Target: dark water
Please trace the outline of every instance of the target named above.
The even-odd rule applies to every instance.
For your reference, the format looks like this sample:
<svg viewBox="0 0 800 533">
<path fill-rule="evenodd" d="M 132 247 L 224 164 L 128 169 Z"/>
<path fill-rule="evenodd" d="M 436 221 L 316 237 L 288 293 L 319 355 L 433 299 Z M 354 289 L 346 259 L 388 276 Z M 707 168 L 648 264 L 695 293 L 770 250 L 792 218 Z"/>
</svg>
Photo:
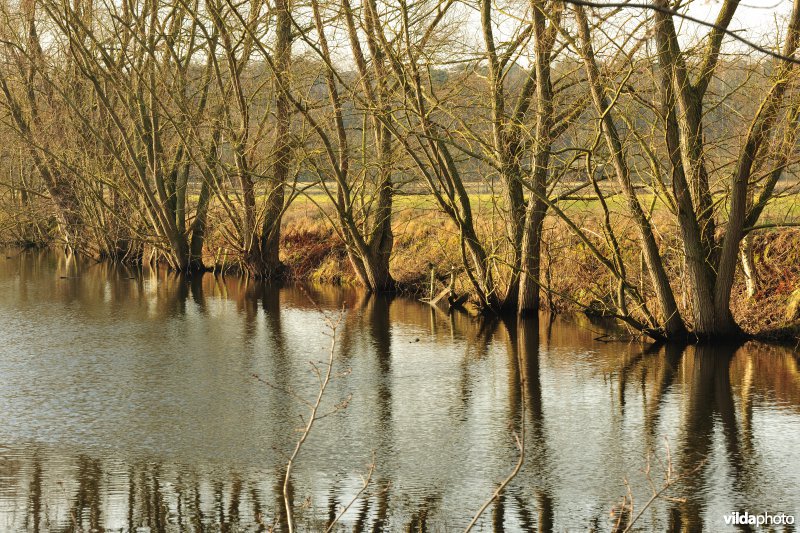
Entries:
<svg viewBox="0 0 800 533">
<path fill-rule="evenodd" d="M 55 255 L 8 252 L 0 257 L 0 531 L 264 531 L 283 528 L 282 475 L 307 407 L 257 378 L 310 399 L 317 388 L 308 362 L 325 360 L 329 342 L 320 309 L 347 311 L 337 331 L 336 375 L 327 392 L 324 412 L 352 394 L 348 407 L 319 421 L 296 464 L 292 490 L 300 531 L 321 531 L 357 494 L 373 460 L 372 481 L 339 521 L 340 531 L 460 531 L 518 461 L 514 435 L 524 435 L 525 461 L 519 474 L 478 523 L 480 531 L 610 531 L 616 521 L 611 512 L 631 490 L 636 514 L 653 495 L 647 476 L 660 489 L 667 471 L 680 480 L 645 511 L 636 525 L 642 530 L 727 531 L 723 516 L 733 511 L 789 513 L 800 519 L 800 374 L 795 350 L 751 343 L 738 348 L 657 348 L 636 344 L 597 341 L 599 327 L 562 319 L 514 324 L 482 322 L 460 315 L 449 317 L 411 300 L 369 298 L 358 292 L 311 286 L 278 288 L 208 275 L 188 281 L 149 271 L 143 273 L 101 265 L 77 265 Z"/>
</svg>

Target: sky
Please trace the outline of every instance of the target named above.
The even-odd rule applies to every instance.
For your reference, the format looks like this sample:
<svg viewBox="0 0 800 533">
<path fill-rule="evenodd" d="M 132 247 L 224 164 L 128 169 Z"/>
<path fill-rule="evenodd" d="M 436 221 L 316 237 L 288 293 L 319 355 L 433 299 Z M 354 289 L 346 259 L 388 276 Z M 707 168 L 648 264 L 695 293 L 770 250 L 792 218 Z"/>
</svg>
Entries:
<svg viewBox="0 0 800 533">
<path fill-rule="evenodd" d="M 782 43 L 780 36 L 785 30 L 787 20 L 792 8 L 793 0 L 743 0 L 728 29 L 738 32 L 742 37 L 771 49 Z M 466 48 L 478 58 L 484 53 L 482 33 L 480 27 L 480 15 L 477 9 L 478 0 L 468 1 L 460 7 L 454 7 L 451 12 L 459 22 L 461 37 Z M 528 5 L 527 0 L 492 0 L 495 17 L 502 22 L 495 29 L 495 39 L 499 42 L 513 40 L 514 32 L 519 30 L 522 21 L 514 16 L 508 16 L 509 11 L 520 13 L 518 7 Z M 713 23 L 719 13 L 723 0 L 684 0 L 684 5 L 689 5 L 684 12 L 693 17 Z M 675 17 L 679 37 L 684 47 L 695 43 L 707 35 L 709 28 Z M 349 46 L 343 33 L 330 32 L 329 38 L 334 45 L 334 58 L 336 62 L 349 64 L 351 60 Z M 724 41 L 723 53 L 742 53 L 748 48 L 730 37 Z M 529 55 L 523 54 L 518 59 L 519 64 L 527 66 L 530 60 Z M 623 11 L 622 20 L 636 12 L 636 8 L 629 8 Z M 622 0 L 593 0 L 598 3 L 617 2 Z M 632 3 L 649 3 L 653 0 L 631 0 Z"/>
<path fill-rule="evenodd" d="M 789 0 L 743 0 L 738 9 L 729 29 L 736 31 L 741 30 L 741 35 L 760 44 L 774 44 L 776 41 L 775 37 L 780 28 L 786 28 L 785 22 L 791 11 L 793 2 Z M 688 9 L 687 14 L 712 23 L 718 14 L 722 4 L 722 0 L 695 0 Z"/>
</svg>

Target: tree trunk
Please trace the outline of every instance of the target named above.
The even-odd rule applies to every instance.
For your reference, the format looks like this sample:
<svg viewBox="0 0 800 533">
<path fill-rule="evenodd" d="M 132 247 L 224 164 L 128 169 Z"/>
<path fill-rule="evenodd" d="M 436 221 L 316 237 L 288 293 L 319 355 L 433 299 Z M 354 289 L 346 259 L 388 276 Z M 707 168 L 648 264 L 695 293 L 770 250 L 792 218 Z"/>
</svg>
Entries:
<svg viewBox="0 0 800 533">
<path fill-rule="evenodd" d="M 753 235 L 750 231 L 744 238 L 742 242 L 742 247 L 740 255 L 743 272 L 745 277 L 747 296 L 753 299 L 758 289 L 758 278 L 755 266 L 753 246 Z"/>
<path fill-rule="evenodd" d="M 255 277 L 268 279 L 278 277 L 283 270 L 279 255 L 282 216 L 284 207 L 285 187 L 288 180 L 291 155 L 290 136 L 290 121 L 292 104 L 286 87 L 290 74 L 292 34 L 291 33 L 291 17 L 289 0 L 276 0 L 276 14 L 275 69 L 274 76 L 281 80 L 275 82 L 276 101 L 275 116 L 276 124 L 275 128 L 273 172 L 269 185 L 272 189 L 268 192 L 267 205 L 258 243 L 249 255 L 249 268 Z"/>
<path fill-rule="evenodd" d="M 525 220 L 525 231 L 522 244 L 522 274 L 520 280 L 520 290 L 518 302 L 518 314 L 523 315 L 536 315 L 540 309 L 540 283 L 541 261 L 541 240 L 543 224 L 546 212 L 546 205 L 537 199 L 530 198 Z"/>
<path fill-rule="evenodd" d="M 391 226 L 392 195 L 391 182 L 387 179 L 382 186 L 382 190 L 379 194 L 379 205 L 376 214 L 376 226 L 373 230 L 371 241 L 368 245 L 368 255 L 363 258 L 365 268 L 369 282 L 369 290 L 377 292 L 386 292 L 395 290 L 395 282 L 390 273 L 389 265 L 393 246 L 394 238 Z"/>
<path fill-rule="evenodd" d="M 661 308 L 664 332 L 667 337 L 677 338 L 687 336 L 687 330 L 679 311 L 655 238 L 651 224 L 641 206 L 631 181 L 630 174 L 620 138 L 613 119 L 612 110 L 603 89 L 591 42 L 589 26 L 582 7 L 576 7 L 579 33 L 581 38 L 581 53 L 585 65 L 593 101 L 601 119 L 601 127 L 611 157 L 618 182 L 625 195 L 629 209 L 638 230 L 649 273 Z"/>
<path fill-rule="evenodd" d="M 552 42 L 546 35 L 546 21 L 543 6 L 533 5 L 534 28 L 533 32 L 536 55 L 535 63 L 537 112 L 535 128 L 533 163 L 533 185 L 536 195 L 528 200 L 522 240 L 520 292 L 517 310 L 521 314 L 537 314 L 540 307 L 541 240 L 543 224 L 547 209 L 546 205 L 541 199 L 547 195 L 547 181 L 549 173 L 553 115 L 553 96 L 550 67 Z"/>
<path fill-rule="evenodd" d="M 735 322 L 730 310 L 730 301 L 741 241 L 744 236 L 744 225 L 747 218 L 747 198 L 751 177 L 760 148 L 771 139 L 771 131 L 779 112 L 782 102 L 792 80 L 792 71 L 796 69 L 795 65 L 782 59 L 776 69 L 773 86 L 764 98 L 758 112 L 751 125 L 732 177 L 730 211 L 725 235 L 722 241 L 714 293 L 714 311 L 717 316 L 717 329 L 712 334 L 719 335 L 743 334 Z M 792 57 L 800 44 L 800 0 L 795 0 L 782 52 L 785 57 Z"/>
</svg>

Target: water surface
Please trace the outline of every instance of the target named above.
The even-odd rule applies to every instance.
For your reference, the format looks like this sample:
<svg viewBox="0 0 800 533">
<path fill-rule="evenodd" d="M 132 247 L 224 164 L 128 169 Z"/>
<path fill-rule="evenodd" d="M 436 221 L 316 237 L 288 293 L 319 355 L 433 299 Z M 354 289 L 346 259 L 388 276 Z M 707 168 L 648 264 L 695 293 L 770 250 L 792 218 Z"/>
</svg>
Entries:
<svg viewBox="0 0 800 533">
<path fill-rule="evenodd" d="M 323 411 L 333 413 L 318 422 L 297 461 L 291 490 L 301 531 L 320 531 L 350 503 L 337 526 L 341 531 L 460 531 L 519 460 L 515 436 L 524 440 L 525 458 L 521 471 L 478 523 L 480 531 L 609 531 L 615 526 L 615 510 L 630 491 L 637 513 L 670 473 L 677 481 L 636 522 L 642 531 L 727 531 L 723 515 L 736 511 L 800 514 L 800 374 L 795 350 L 751 343 L 738 347 L 662 347 L 598 340 L 602 328 L 580 320 L 479 321 L 464 315 L 447 316 L 413 300 L 369 297 L 357 291 L 315 286 L 271 286 L 208 274 L 188 280 L 155 271 L 138 271 L 101 264 L 78 264 L 56 254 L 10 252 L 0 254 L 0 531 L 283 531 L 282 473 L 308 409 L 296 397 L 312 399 L 318 385 L 309 363 L 326 360 L 331 340 L 323 318 L 345 310 L 337 330 L 336 373 L 326 393 Z M 360 493 L 371 464 L 374 470 L 368 486 Z"/>
</svg>

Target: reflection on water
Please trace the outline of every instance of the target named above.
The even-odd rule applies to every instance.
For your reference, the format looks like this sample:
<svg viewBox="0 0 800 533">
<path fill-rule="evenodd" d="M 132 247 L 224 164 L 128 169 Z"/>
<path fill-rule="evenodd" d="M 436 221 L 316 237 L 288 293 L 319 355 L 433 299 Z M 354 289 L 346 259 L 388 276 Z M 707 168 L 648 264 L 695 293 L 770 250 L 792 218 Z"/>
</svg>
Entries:
<svg viewBox="0 0 800 533">
<path fill-rule="evenodd" d="M 281 497 L 283 469 L 305 410 L 293 397 L 257 381 L 253 375 L 303 396 L 313 394 L 316 382 L 307 362 L 323 360 L 329 343 L 319 309 L 347 311 L 338 332 L 337 375 L 328 392 L 326 409 L 352 394 L 347 410 L 321 420 L 298 461 L 291 490 L 301 529 L 320 532 L 352 501 L 338 528 L 349 531 L 460 531 L 518 460 L 513 434 L 524 434 L 526 459 L 521 471 L 480 521 L 480 531 L 608 531 L 614 526 L 611 511 L 630 489 L 638 510 L 652 495 L 645 468 L 649 460 L 653 483 L 660 486 L 665 471 L 692 472 L 642 515 L 641 530 L 725 531 L 723 516 L 732 511 L 800 513 L 800 377 L 797 352 L 751 343 L 738 347 L 663 347 L 599 342 L 596 325 L 565 321 L 479 321 L 463 315 L 448 316 L 410 300 L 369 297 L 356 291 L 314 286 L 271 287 L 236 278 L 206 276 L 185 280 L 161 272 L 137 271 L 100 264 L 83 265 L 52 254 L 0 255 L 0 531 L 266 531 L 286 524 Z M 368 489 L 353 501 L 372 460 L 376 468 Z"/>
</svg>

